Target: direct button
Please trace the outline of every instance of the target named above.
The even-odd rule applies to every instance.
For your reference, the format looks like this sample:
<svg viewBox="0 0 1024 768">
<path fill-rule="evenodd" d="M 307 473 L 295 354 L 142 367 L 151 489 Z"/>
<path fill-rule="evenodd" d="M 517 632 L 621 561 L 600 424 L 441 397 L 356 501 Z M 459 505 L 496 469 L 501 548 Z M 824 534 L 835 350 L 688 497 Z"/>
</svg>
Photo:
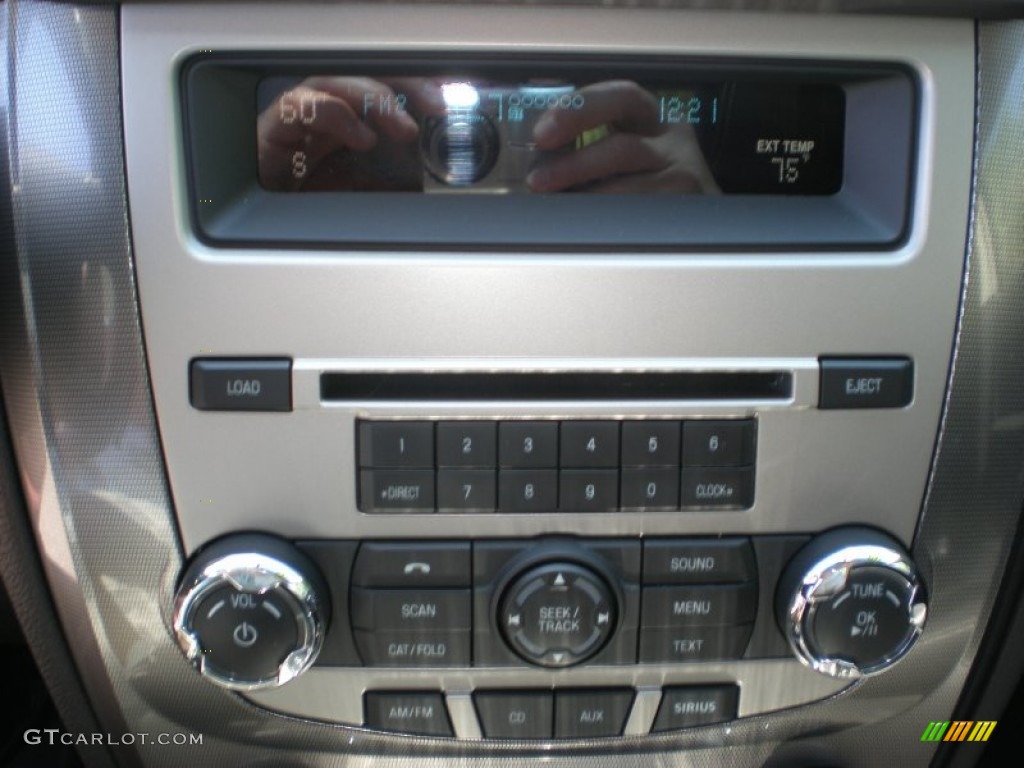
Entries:
<svg viewBox="0 0 1024 768">
<path fill-rule="evenodd" d="M 550 739 L 553 733 L 553 694 L 549 692 L 520 692 L 478 692 L 474 694 L 474 699 L 485 738 L 513 739 Z"/>
<path fill-rule="evenodd" d="M 193 407 L 199 410 L 222 411 L 291 411 L 291 359 L 267 359 L 259 360 L 199 358 L 191 361 L 190 370 L 190 400 Z"/>
<path fill-rule="evenodd" d="M 435 473 L 429 470 L 381 470 L 362 470 L 360 474 L 360 486 L 359 509 L 364 512 L 429 512 L 435 509 Z"/>
<path fill-rule="evenodd" d="M 619 424 L 615 421 L 564 421 L 561 426 L 561 466 L 581 468 L 588 467 L 601 467 L 610 468 L 619 466 Z"/>
<path fill-rule="evenodd" d="M 436 692 L 412 692 L 408 693 L 376 692 L 365 693 L 364 700 L 365 725 L 370 728 L 384 731 L 435 736 L 453 736 L 452 730 L 442 695 Z"/>
<path fill-rule="evenodd" d="M 622 466 L 678 466 L 680 458 L 680 421 L 655 421 L 625 421 L 622 425 Z"/>
<path fill-rule="evenodd" d="M 908 358 L 886 359 L 861 359 L 821 358 L 820 363 L 821 371 L 819 405 L 820 409 L 899 408 L 909 405 L 913 396 L 913 363 Z"/>
<path fill-rule="evenodd" d="M 634 698 L 634 691 L 627 689 L 621 690 L 586 690 L 565 692 L 557 691 L 555 695 L 555 738 L 573 738 L 612 737 L 621 735 Z"/>
<path fill-rule="evenodd" d="M 665 689 L 652 732 L 661 732 L 728 721 L 736 718 L 738 703 L 738 687 L 734 685 L 706 686 Z"/>
<path fill-rule="evenodd" d="M 754 580 L 757 576 L 753 552 L 749 540 L 744 538 L 728 538 L 713 540 L 691 539 L 649 539 L 644 541 L 643 583 L 648 584 L 711 584 L 740 583 Z"/>
</svg>

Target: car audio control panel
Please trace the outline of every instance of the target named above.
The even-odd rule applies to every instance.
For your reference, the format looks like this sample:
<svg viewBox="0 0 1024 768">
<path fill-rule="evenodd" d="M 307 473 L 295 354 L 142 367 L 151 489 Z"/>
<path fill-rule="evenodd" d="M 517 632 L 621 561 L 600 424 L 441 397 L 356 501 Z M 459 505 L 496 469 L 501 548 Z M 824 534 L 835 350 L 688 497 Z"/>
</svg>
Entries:
<svg viewBox="0 0 1024 768">
<path fill-rule="evenodd" d="M 963 272 L 974 113 L 973 33 L 968 25 L 903 26 L 848 18 L 843 28 L 803 17 L 736 19 L 595 10 L 590 24 L 561 9 L 469 8 L 456 46 L 448 28 L 370 6 L 273 9 L 202 28 L 201 44 L 145 7 L 125 9 L 125 146 L 131 196 L 138 288 L 152 388 L 183 564 L 167 600 L 172 638 L 202 678 L 265 709 L 307 719 L 397 734 L 460 740 L 591 740 L 707 726 L 827 700 L 909 658 L 928 631 L 930 575 L 911 556 L 943 412 Z M 165 99 L 152 99 L 153 83 L 171 84 Z"/>
</svg>

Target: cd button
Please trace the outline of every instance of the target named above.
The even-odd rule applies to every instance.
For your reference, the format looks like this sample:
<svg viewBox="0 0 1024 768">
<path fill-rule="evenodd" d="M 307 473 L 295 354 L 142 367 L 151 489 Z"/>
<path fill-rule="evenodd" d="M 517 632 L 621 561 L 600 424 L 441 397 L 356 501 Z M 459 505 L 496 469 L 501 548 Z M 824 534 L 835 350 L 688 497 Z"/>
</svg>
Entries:
<svg viewBox="0 0 1024 768">
<path fill-rule="evenodd" d="M 553 733 L 553 694 L 549 692 L 477 692 L 474 697 L 484 736 L 488 738 L 511 739 L 550 739 Z"/>
</svg>

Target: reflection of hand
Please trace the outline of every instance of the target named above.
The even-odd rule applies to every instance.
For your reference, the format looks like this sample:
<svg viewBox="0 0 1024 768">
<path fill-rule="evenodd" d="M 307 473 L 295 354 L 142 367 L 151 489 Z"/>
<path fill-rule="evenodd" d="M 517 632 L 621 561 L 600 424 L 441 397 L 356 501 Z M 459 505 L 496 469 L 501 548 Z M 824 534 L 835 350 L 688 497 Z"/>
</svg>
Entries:
<svg viewBox="0 0 1024 768">
<path fill-rule="evenodd" d="M 435 112 L 441 103 L 437 86 L 422 78 L 402 80 L 386 83 L 368 78 L 319 76 L 309 78 L 280 96 L 260 114 L 257 125 L 260 177 L 263 184 L 272 189 L 294 189 L 302 186 L 328 156 L 342 149 L 358 152 L 370 152 L 382 141 L 405 146 L 415 141 L 420 127 L 407 110 L 416 106 L 422 112 Z M 406 100 L 405 108 L 398 108 L 398 97 L 393 87 L 398 89 Z M 301 167 L 297 167 L 296 153 L 301 155 Z"/>
<path fill-rule="evenodd" d="M 534 140 L 539 150 L 548 151 L 570 146 L 585 132 L 603 128 L 608 132 L 605 137 L 578 150 L 549 157 L 537 165 L 526 179 L 532 192 L 549 193 L 573 189 L 596 192 L 651 192 L 716 193 L 718 189 L 704 159 L 692 127 L 687 123 L 667 125 L 660 123 L 657 101 L 650 93 L 631 81 L 610 81 L 586 86 L 577 92 L 585 98 L 581 109 L 549 109 L 534 126 Z"/>
</svg>

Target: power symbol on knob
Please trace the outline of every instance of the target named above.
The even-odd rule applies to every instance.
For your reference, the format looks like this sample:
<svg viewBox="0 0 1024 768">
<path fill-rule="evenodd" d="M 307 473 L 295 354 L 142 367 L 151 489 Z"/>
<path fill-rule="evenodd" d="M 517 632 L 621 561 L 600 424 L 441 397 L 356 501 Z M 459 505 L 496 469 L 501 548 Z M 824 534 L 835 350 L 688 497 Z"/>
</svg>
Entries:
<svg viewBox="0 0 1024 768">
<path fill-rule="evenodd" d="M 255 627 L 247 622 L 242 622 L 234 628 L 233 637 L 234 643 L 240 647 L 245 648 L 251 647 L 258 640 L 258 633 Z"/>
</svg>

